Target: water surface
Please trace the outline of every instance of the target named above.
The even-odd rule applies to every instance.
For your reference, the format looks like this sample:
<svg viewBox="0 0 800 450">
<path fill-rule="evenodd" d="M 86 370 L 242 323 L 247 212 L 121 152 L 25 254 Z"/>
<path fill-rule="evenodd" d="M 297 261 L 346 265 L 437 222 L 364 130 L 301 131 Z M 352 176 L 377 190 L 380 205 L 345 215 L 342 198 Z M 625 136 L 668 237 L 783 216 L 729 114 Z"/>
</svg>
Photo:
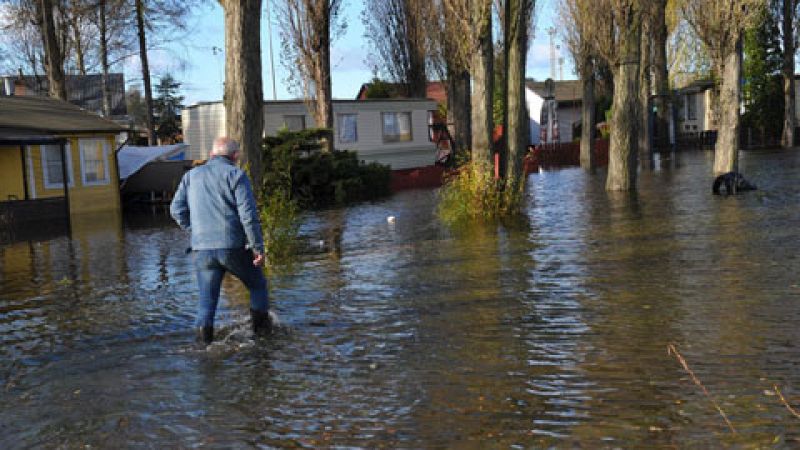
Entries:
<svg viewBox="0 0 800 450">
<path fill-rule="evenodd" d="M 123 217 L 87 217 L 73 224 L 73 235 L 0 247 L 0 448 L 113 446 L 241 448 L 356 447 L 454 448 L 605 447 L 792 447 L 800 445 L 800 424 L 774 393 L 775 384 L 793 405 L 800 407 L 799 304 L 800 152 L 745 152 L 740 167 L 761 190 L 730 198 L 710 195 L 712 153 L 682 153 L 642 164 L 637 195 L 605 193 L 603 170 L 592 176 L 576 168 L 531 175 L 526 220 L 514 224 L 447 229 L 434 217 L 435 191 L 409 191 L 380 202 L 308 214 L 302 232 L 307 246 L 293 273 L 272 277 L 270 295 L 284 327 L 273 339 L 253 345 L 247 338 L 247 295 L 236 280 L 225 280 L 218 320 L 221 343 L 198 351 L 190 331 L 197 296 L 184 236 L 163 214 L 145 212 Z M 736 435 L 667 349 L 672 342 L 736 428 Z"/>
</svg>

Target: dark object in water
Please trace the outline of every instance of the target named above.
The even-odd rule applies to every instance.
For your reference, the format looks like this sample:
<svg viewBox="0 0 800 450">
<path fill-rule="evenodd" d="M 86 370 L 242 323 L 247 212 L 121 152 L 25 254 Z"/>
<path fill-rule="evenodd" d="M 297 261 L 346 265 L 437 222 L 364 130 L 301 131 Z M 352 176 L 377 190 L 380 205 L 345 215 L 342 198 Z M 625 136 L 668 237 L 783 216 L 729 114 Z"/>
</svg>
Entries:
<svg viewBox="0 0 800 450">
<path fill-rule="evenodd" d="M 722 185 L 724 184 L 727 195 L 735 194 L 741 191 L 748 191 L 757 189 L 756 185 L 749 183 L 739 172 L 728 172 L 717 177 L 713 184 L 712 191 L 716 196 L 721 194 L 720 190 Z"/>
<path fill-rule="evenodd" d="M 209 326 L 203 326 L 205 327 L 200 327 L 196 329 L 197 337 L 197 342 L 200 344 L 210 345 L 213 341 L 214 335 L 213 327 Z"/>
<path fill-rule="evenodd" d="M 272 325 L 270 317 L 268 312 L 263 312 L 251 309 L 252 329 L 254 337 L 267 336 L 271 334 L 272 329 Z"/>
</svg>

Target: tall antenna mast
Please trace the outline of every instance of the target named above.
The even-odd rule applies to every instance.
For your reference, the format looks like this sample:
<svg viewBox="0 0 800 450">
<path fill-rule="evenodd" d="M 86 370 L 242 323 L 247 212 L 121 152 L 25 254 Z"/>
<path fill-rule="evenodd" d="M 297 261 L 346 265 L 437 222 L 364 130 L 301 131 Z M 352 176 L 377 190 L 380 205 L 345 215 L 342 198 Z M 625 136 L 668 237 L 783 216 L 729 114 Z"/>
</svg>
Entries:
<svg viewBox="0 0 800 450">
<path fill-rule="evenodd" d="M 554 39 L 557 30 L 553 27 L 549 27 L 547 31 L 550 37 L 550 79 L 556 79 L 556 63 L 557 65 L 556 56 L 556 49 Z"/>
</svg>

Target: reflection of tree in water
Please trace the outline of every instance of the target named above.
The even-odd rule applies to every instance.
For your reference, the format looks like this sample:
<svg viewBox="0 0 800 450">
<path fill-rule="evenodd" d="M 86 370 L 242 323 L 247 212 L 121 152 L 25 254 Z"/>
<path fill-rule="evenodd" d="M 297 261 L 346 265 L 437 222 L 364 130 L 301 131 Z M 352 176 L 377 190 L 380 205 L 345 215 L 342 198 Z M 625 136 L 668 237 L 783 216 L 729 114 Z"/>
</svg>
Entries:
<svg viewBox="0 0 800 450">
<path fill-rule="evenodd" d="M 670 204 L 674 200 L 669 194 L 651 202 L 650 193 L 595 193 L 587 206 L 588 217 L 587 240 L 591 242 L 583 255 L 594 294 L 592 301 L 586 303 L 587 313 L 592 331 L 589 335 L 592 349 L 582 367 L 592 387 L 589 391 L 591 401 L 587 403 L 589 420 L 574 430 L 575 438 L 590 441 L 611 438 L 628 443 L 670 443 L 670 434 L 655 434 L 650 431 L 670 428 L 678 416 L 675 401 L 679 396 L 673 386 L 681 377 L 680 369 L 665 354 L 666 344 L 680 338 L 676 323 L 684 313 L 680 307 L 680 298 L 674 282 L 679 265 L 675 260 L 677 245 Z"/>
</svg>

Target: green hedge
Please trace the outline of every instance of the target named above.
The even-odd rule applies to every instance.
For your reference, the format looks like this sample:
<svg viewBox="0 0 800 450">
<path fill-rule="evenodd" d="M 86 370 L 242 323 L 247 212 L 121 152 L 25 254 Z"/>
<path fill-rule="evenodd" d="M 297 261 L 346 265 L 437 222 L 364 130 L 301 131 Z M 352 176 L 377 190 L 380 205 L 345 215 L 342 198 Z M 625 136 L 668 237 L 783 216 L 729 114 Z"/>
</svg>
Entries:
<svg viewBox="0 0 800 450">
<path fill-rule="evenodd" d="M 354 151 L 337 151 L 330 153 L 321 152 L 320 140 L 332 137 L 329 129 L 308 129 L 299 132 L 279 131 L 277 136 L 267 137 L 264 142 L 264 191 L 268 196 L 270 192 L 290 190 L 292 199 L 304 207 L 323 207 L 379 198 L 390 194 L 390 167 L 375 163 L 366 164 L 360 161 Z"/>
</svg>

